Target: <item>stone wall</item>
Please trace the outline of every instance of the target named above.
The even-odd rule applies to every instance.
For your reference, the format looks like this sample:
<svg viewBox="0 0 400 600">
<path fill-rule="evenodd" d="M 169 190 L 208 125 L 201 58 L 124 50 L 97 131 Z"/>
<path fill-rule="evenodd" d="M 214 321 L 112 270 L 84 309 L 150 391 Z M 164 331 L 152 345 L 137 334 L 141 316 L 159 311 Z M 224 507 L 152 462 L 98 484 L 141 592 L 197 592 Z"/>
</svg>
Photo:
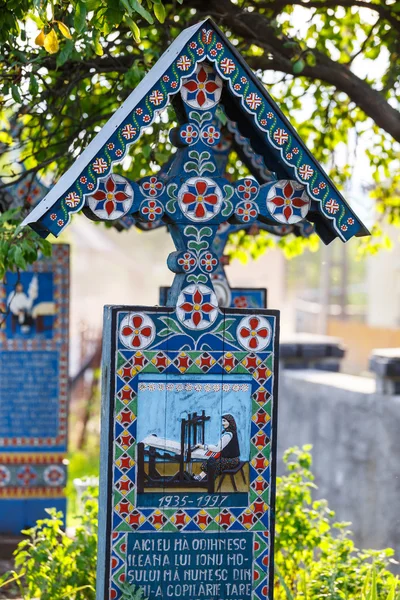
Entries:
<svg viewBox="0 0 400 600">
<path fill-rule="evenodd" d="M 313 470 L 318 487 L 315 498 L 328 498 L 329 506 L 335 511 L 338 520 L 351 521 L 356 545 L 361 548 L 394 547 L 399 560 L 400 556 L 400 396 L 376 392 L 383 387 L 377 386 L 374 379 L 308 369 L 297 370 L 281 369 L 279 396 L 278 452 L 278 473 L 283 471 L 281 458 L 285 449 L 294 445 L 313 444 Z"/>
</svg>

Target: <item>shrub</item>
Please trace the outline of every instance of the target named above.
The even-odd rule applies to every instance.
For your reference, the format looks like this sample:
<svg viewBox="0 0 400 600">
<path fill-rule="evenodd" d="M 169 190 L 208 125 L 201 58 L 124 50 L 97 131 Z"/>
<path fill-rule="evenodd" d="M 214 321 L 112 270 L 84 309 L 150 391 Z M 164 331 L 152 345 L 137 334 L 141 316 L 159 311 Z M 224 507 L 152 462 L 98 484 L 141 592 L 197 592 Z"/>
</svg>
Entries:
<svg viewBox="0 0 400 600">
<path fill-rule="evenodd" d="M 316 488 L 311 470 L 310 446 L 289 449 L 283 457 L 288 473 L 277 480 L 275 559 L 276 574 L 275 583 L 275 600 L 400 600 L 400 594 L 396 591 L 397 579 L 387 568 L 393 556 L 393 549 L 358 551 L 349 536 L 348 523 L 337 523 L 325 500 L 312 501 L 312 490 Z M 15 571 L 3 577 L 3 586 L 12 581 L 20 586 L 24 600 L 36 599 L 45 600 L 94 600 L 95 594 L 97 535 L 97 495 L 91 490 L 73 540 L 62 531 L 61 514 L 49 509 L 49 518 L 38 521 L 36 526 L 25 532 L 28 538 L 20 543 L 15 553 Z M 125 584 L 122 600 L 145 600 L 140 589 Z"/>
</svg>

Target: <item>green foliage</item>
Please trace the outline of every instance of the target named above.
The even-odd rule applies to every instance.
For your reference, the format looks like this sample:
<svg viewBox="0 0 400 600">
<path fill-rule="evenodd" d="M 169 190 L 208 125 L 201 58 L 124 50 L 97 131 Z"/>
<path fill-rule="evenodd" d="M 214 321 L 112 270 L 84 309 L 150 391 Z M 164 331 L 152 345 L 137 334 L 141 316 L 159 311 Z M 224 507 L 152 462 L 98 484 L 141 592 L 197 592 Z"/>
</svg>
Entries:
<svg viewBox="0 0 400 600">
<path fill-rule="evenodd" d="M 19 269 L 25 269 L 27 265 L 32 263 L 37 259 L 40 251 L 45 256 L 51 256 L 51 244 L 47 241 L 39 237 L 32 229 L 28 228 L 22 230 L 19 226 L 20 220 L 21 209 L 17 208 L 6 211 L 0 215 L 0 279 L 3 279 L 7 270 L 16 271 Z"/>
<path fill-rule="evenodd" d="M 316 488 L 311 470 L 312 459 L 310 452 L 311 446 L 289 449 L 284 456 L 287 473 L 277 480 L 275 556 L 275 600 L 400 600 L 398 580 L 387 568 L 393 556 L 393 549 L 358 551 L 349 537 L 348 523 L 337 523 L 325 500 L 312 500 L 312 493 Z M 20 543 L 15 554 L 15 571 L 7 574 L 0 580 L 0 588 L 17 582 L 24 600 L 38 599 L 43 600 L 94 600 L 97 535 L 97 502 L 95 490 L 89 490 L 93 497 L 87 499 L 78 523 L 75 539 L 71 539 L 61 529 L 62 523 L 59 512 L 49 510 L 49 518 L 38 521 L 37 526 L 25 532 L 29 538 Z M 143 593 L 137 586 L 124 583 L 122 600 L 145 600 Z"/>
<path fill-rule="evenodd" d="M 209 14 L 218 16 L 218 22 L 253 68 L 264 72 L 263 80 L 310 149 L 341 189 L 351 175 L 354 161 L 347 142 L 351 137 L 369 160 L 371 174 L 376 182 L 377 207 L 384 219 L 400 225 L 399 179 L 398 172 L 399 147 L 390 135 L 374 122 L 374 106 L 376 119 L 390 106 L 399 108 L 400 88 L 397 84 L 400 74 L 399 48 L 400 16 L 396 2 L 371 3 L 368 11 L 355 0 L 337 6 L 318 0 L 298 6 L 298 1 L 261 0 L 224 2 L 224 10 L 218 10 L 217 0 L 204 3 L 194 0 L 167 2 L 156 0 L 15 0 L 3 3 L 0 31 L 0 141 L 9 144 L 0 159 L 0 176 L 7 175 L 12 179 L 20 175 L 15 156 L 26 167 L 57 180 L 155 63 L 160 55 L 183 28 Z M 167 130 L 175 123 L 175 114 L 169 109 L 168 119 L 160 118 L 130 151 L 130 158 L 116 168 L 134 180 L 155 172 L 171 151 Z M 356 101 L 342 90 L 341 83 L 353 72 L 359 75 L 368 87 L 379 91 L 381 103 L 370 103 L 371 114 L 367 115 Z M 248 32 L 233 11 L 252 10 L 268 27 L 268 34 L 257 38 L 257 32 Z M 237 256 L 243 258 L 246 253 L 256 256 L 277 244 L 268 237 L 238 246 Z M 280 241 L 277 246 L 289 257 L 296 255 L 311 243 L 299 240 Z M 232 156 L 228 170 L 231 177 L 241 177 L 247 173 L 237 156 Z M 362 252 L 374 251 L 386 245 L 378 233 L 369 245 L 362 242 Z M 18 127 L 13 131 L 14 141 L 8 141 L 12 118 Z M 269 74 L 270 69 L 283 69 L 284 78 Z"/>
<path fill-rule="evenodd" d="M 48 509 L 49 518 L 38 520 L 36 526 L 23 532 L 29 537 L 20 542 L 15 553 L 15 572 L 6 575 L 0 581 L 0 588 L 10 583 L 14 580 L 18 580 L 24 600 L 39 598 L 43 600 L 95 600 L 95 583 L 97 544 L 97 523 L 98 513 L 97 490 L 89 490 L 94 497 L 86 500 L 85 507 L 73 539 L 67 536 L 63 529 L 62 513 L 58 512 L 54 509 Z"/>
<path fill-rule="evenodd" d="M 325 500 L 312 500 L 312 493 L 316 488 L 311 470 L 312 462 L 309 445 L 302 448 L 291 448 L 285 453 L 284 458 L 288 474 L 277 479 L 275 558 L 277 574 L 275 586 L 275 600 L 301 599 L 318 600 L 328 598 L 332 600 L 388 600 L 392 597 L 399 598 L 396 594 L 397 578 L 386 568 L 394 553 L 391 549 L 361 551 L 355 548 L 353 541 L 349 537 L 349 523 L 335 522 L 334 512 L 330 510 Z"/>
<path fill-rule="evenodd" d="M 144 594 L 143 589 L 137 586 L 124 582 L 121 587 L 122 593 L 121 600 L 147 600 Z"/>
</svg>

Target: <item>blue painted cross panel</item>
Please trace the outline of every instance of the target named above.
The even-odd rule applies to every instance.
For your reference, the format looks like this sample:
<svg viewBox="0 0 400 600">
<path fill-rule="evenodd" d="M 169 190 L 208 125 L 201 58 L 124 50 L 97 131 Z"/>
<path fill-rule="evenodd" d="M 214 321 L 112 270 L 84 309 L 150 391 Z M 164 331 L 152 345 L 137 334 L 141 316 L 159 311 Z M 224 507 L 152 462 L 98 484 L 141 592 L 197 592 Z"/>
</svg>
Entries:
<svg viewBox="0 0 400 600">
<path fill-rule="evenodd" d="M 34 525 L 36 520 L 45 516 L 44 509 L 53 506 L 65 513 L 66 505 L 64 489 L 66 480 L 65 456 L 67 449 L 68 358 L 69 282 L 69 245 L 54 245 L 52 258 L 41 258 L 26 271 L 19 273 L 7 273 L 4 283 L 0 283 L 0 301 L 4 316 L 0 331 L 0 532 L 17 534 L 23 529 Z"/>
<path fill-rule="evenodd" d="M 207 327 L 202 328 L 184 319 L 189 297 L 178 300 L 176 307 L 106 307 L 104 326 L 104 366 L 102 421 L 100 526 L 97 596 L 98 600 L 122 598 L 121 585 L 125 580 L 141 586 L 149 600 L 185 599 L 212 600 L 263 600 L 272 598 L 273 567 L 272 561 L 275 465 L 279 312 L 269 310 L 220 308 L 212 291 L 209 298 L 192 298 L 208 318 Z M 193 294 L 204 292 L 199 284 Z"/>
<path fill-rule="evenodd" d="M 267 290 L 264 288 L 231 288 L 225 276 L 223 275 L 219 278 L 213 276 L 213 286 L 218 299 L 219 305 L 224 307 L 241 308 L 266 308 L 267 304 Z M 159 289 L 159 304 L 162 306 L 167 305 L 168 292 L 170 288 L 162 285 Z"/>
</svg>

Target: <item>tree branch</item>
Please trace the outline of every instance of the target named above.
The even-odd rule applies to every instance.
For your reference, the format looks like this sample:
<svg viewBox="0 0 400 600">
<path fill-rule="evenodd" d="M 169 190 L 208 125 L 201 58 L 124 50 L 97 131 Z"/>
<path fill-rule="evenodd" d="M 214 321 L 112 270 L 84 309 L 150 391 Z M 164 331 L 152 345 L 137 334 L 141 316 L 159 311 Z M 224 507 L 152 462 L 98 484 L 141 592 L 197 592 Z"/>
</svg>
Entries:
<svg viewBox="0 0 400 600">
<path fill-rule="evenodd" d="M 298 52 L 298 48 L 289 47 L 285 38 L 274 29 L 267 18 L 259 13 L 243 10 L 229 0 L 191 0 L 190 4 L 198 9 L 200 13 L 210 15 L 218 22 L 235 34 L 246 39 L 248 44 L 254 43 L 267 52 L 261 56 L 248 57 L 248 62 L 253 69 L 268 70 L 272 69 L 296 76 L 293 72 L 293 61 Z M 316 63 L 313 67 L 307 64 L 300 75 L 315 80 L 320 80 L 332 85 L 339 91 L 345 92 L 349 98 L 382 128 L 396 140 L 400 142 L 400 113 L 388 103 L 383 95 L 351 71 L 346 65 L 334 61 L 322 52 L 311 49 L 316 59 Z M 291 3 L 300 3 L 300 0 L 295 0 Z M 306 5 L 310 6 L 312 0 Z"/>
</svg>

